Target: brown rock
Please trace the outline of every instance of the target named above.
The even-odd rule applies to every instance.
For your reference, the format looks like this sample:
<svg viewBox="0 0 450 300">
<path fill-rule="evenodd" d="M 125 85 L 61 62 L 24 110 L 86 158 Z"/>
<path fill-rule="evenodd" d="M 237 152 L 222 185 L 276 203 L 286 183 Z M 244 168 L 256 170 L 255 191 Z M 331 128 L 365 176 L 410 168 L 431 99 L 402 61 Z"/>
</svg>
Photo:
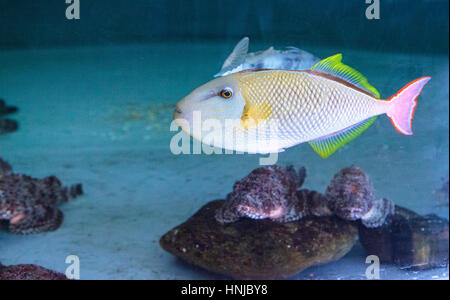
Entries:
<svg viewBox="0 0 450 300">
<path fill-rule="evenodd" d="M 382 263 L 391 264 L 396 264 L 402 268 L 409 269 L 420 270 L 448 265 L 449 259 L 449 221 L 434 215 L 421 216 L 407 209 L 396 206 L 394 215 L 390 217 L 386 224 L 381 227 L 371 229 L 364 226 L 359 226 L 360 239 L 368 254 L 373 255 L 377 255 Z"/>
<path fill-rule="evenodd" d="M 216 200 L 207 204 L 184 223 L 171 230 L 161 238 L 160 244 L 163 249 L 192 264 L 213 272 L 240 279 L 268 279 L 283 278 L 294 275 L 313 265 L 328 263 L 339 259 L 347 253 L 353 246 L 357 239 L 358 233 L 357 226 L 353 223 L 342 220 L 336 217 L 306 217 L 296 222 L 281 223 L 268 220 L 261 220 L 241 219 L 233 223 L 221 224 L 215 220 L 215 211 L 224 204 L 224 200 Z"/>
</svg>

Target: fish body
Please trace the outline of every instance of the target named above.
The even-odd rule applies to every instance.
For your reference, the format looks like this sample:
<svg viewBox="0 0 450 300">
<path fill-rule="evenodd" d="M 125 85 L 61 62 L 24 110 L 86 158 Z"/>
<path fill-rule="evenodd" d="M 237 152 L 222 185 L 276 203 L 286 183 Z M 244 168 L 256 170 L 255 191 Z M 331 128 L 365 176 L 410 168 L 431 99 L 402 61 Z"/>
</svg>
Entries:
<svg viewBox="0 0 450 300">
<path fill-rule="evenodd" d="M 355 138 L 370 126 L 378 115 L 387 114 L 399 132 L 408 135 L 412 134 L 411 123 L 417 98 L 430 77 L 425 77 L 415 80 L 389 99 L 380 100 L 378 91 L 368 83 L 366 78 L 341 62 L 342 55 L 335 55 L 318 63 L 310 70 L 303 71 L 281 70 L 246 70 L 216 79 L 197 89 L 178 103 L 174 118 L 177 123 L 182 129 L 203 142 L 224 149 L 254 153 L 280 152 L 299 143 L 308 142 L 320 156 L 326 158 L 342 146 Z M 194 111 L 201 116 L 201 122 L 210 119 L 216 120 L 216 132 L 205 137 L 202 132 L 189 133 Z M 227 119 L 236 120 L 227 123 Z M 184 118 L 188 122 L 179 121 Z"/>
<path fill-rule="evenodd" d="M 270 114 L 266 120 L 276 120 L 283 134 L 277 138 L 280 148 L 286 148 L 304 142 L 310 141 L 344 129 L 374 116 L 384 113 L 388 105 L 387 101 L 381 101 L 362 91 L 347 86 L 331 78 L 327 78 L 326 74 L 320 72 L 300 71 L 260 71 L 244 73 L 239 78 L 242 96 L 246 100 L 247 106 L 270 110 Z"/>
<path fill-rule="evenodd" d="M 215 77 L 223 76 L 249 69 L 271 69 L 294 70 L 308 70 L 321 60 L 309 52 L 293 47 L 287 47 L 286 50 L 276 50 L 272 47 L 266 50 L 248 53 L 249 38 L 245 37 L 236 45 L 233 51 L 225 61 L 219 73 L 216 74 Z"/>
</svg>

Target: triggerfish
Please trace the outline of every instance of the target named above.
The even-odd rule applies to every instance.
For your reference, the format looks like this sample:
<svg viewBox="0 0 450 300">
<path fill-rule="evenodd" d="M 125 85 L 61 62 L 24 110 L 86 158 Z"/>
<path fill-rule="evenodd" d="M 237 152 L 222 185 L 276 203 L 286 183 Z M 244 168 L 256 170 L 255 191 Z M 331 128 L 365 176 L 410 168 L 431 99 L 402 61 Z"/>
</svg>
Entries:
<svg viewBox="0 0 450 300">
<path fill-rule="evenodd" d="M 271 47 L 266 50 L 248 53 L 249 43 L 249 37 L 243 37 L 234 48 L 232 52 L 225 61 L 219 73 L 216 74 L 215 77 L 224 76 L 244 70 L 249 69 L 272 69 L 295 70 L 308 70 L 321 60 L 309 52 L 293 47 L 287 47 L 286 50 L 277 50 Z"/>
<path fill-rule="evenodd" d="M 224 149 L 253 153 L 268 153 L 279 152 L 300 143 L 308 142 L 321 157 L 326 158 L 344 145 L 358 136 L 372 124 L 379 115 L 386 114 L 400 133 L 412 136 L 412 121 L 417 99 L 425 85 L 431 78 L 425 77 L 414 80 L 388 99 L 382 100 L 377 90 L 357 71 L 342 63 L 342 54 L 337 54 L 319 62 L 309 70 L 303 71 L 263 69 L 246 70 L 215 79 L 196 89 L 178 103 L 174 113 L 175 122 L 184 131 L 206 144 Z M 202 125 L 206 120 L 208 125 L 200 131 L 191 130 L 198 115 Z M 203 131 L 215 129 L 205 135 Z"/>
</svg>

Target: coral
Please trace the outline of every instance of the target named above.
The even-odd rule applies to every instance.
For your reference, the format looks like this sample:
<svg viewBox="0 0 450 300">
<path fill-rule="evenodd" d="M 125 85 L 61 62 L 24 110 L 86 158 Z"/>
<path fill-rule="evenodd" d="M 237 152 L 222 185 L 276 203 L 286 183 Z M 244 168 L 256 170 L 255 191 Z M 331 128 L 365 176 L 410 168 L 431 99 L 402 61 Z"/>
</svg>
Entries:
<svg viewBox="0 0 450 300">
<path fill-rule="evenodd" d="M 223 200 L 216 200 L 208 203 L 184 223 L 167 232 L 160 240 L 161 247 L 167 251 L 187 262 L 213 272 L 238 279 L 269 279 L 284 278 L 294 275 L 311 266 L 322 264 L 338 260 L 351 250 L 358 238 L 357 225 L 334 216 L 328 217 L 319 217 L 307 216 L 298 221 L 283 223 L 270 220 L 254 220 L 247 218 L 243 218 L 231 223 L 220 223 L 216 221 L 215 212 L 227 202 Z"/>
<path fill-rule="evenodd" d="M 330 210 L 329 199 L 323 194 L 315 191 L 311 191 L 306 189 L 302 189 L 297 192 L 297 198 L 298 204 L 296 207 L 298 208 L 297 213 L 303 216 L 318 216 L 316 217 L 330 216 L 334 215 L 334 212 Z"/>
<path fill-rule="evenodd" d="M 63 274 L 35 265 L 26 264 L 10 266 L 3 266 L 0 262 L 0 280 L 67 280 L 67 277 Z"/>
<path fill-rule="evenodd" d="M 226 223 L 233 222 L 242 217 L 248 217 L 254 219 L 264 219 L 269 218 L 278 221 L 284 222 L 297 220 L 303 216 L 299 211 L 296 193 L 297 188 L 301 186 L 306 176 L 306 170 L 303 168 L 297 173 L 293 167 L 268 166 L 253 170 L 250 174 L 234 184 L 233 191 L 227 197 L 227 201 L 223 207 L 217 211 L 216 218 L 219 222 Z"/>
<path fill-rule="evenodd" d="M 294 167 L 269 166 L 256 169 L 234 185 L 233 192 L 228 195 L 225 204 L 216 212 L 216 219 L 222 223 L 234 222 L 243 217 L 254 219 L 270 219 L 280 222 L 291 222 L 310 215 L 315 216 L 328 216 L 335 215 L 345 220 L 353 221 L 360 220 L 365 226 L 372 227 L 382 226 L 387 216 L 394 212 L 394 204 L 386 199 L 375 199 L 374 190 L 367 175 L 360 169 L 354 166 L 343 169 L 335 175 L 324 194 L 303 189 L 297 190 L 304 182 L 306 175 L 306 168 L 301 168 L 297 174 Z"/>
<path fill-rule="evenodd" d="M 82 194 L 82 187 L 80 184 L 68 187 L 63 187 L 59 179 L 53 176 L 41 179 L 37 179 L 23 174 L 15 174 L 7 163 L 0 159 L 0 220 L 8 223 L 7 225 L 10 232 L 16 234 L 26 234 L 53 231 L 61 226 L 63 219 L 63 213 L 57 208 L 60 204 L 68 201 Z"/>
<path fill-rule="evenodd" d="M 330 204 L 334 213 L 340 217 L 349 220 L 358 220 L 369 212 L 370 209 L 375 198 L 374 195 L 374 191 L 369 179 L 363 171 L 357 167 L 353 166 L 352 167 L 343 169 L 336 174 L 327 188 L 326 192 L 326 196 L 331 199 Z"/>
<path fill-rule="evenodd" d="M 389 216 L 395 214 L 395 204 L 391 201 L 385 198 L 373 200 L 371 208 L 368 213 L 361 217 L 361 223 L 366 227 L 370 228 L 374 228 L 382 226 L 386 221 Z"/>
<path fill-rule="evenodd" d="M 327 188 L 325 195 L 329 201 L 330 210 L 338 216 L 346 220 L 350 220 L 354 221 L 359 220 L 368 227 L 377 227 L 382 225 L 385 221 L 387 216 L 394 213 L 394 206 L 393 202 L 386 199 L 376 199 L 373 187 L 367 175 L 359 168 L 355 166 L 343 169 L 336 174 Z"/>
</svg>

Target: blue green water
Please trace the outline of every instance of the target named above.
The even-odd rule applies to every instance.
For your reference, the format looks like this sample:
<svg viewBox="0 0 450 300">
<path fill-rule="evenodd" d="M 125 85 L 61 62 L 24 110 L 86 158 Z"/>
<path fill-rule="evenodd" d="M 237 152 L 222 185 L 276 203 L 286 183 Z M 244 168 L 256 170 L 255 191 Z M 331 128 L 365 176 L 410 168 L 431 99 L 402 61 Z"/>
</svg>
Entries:
<svg viewBox="0 0 450 300">
<path fill-rule="evenodd" d="M 10 103 L 19 106 L 20 112 L 13 117 L 20 122 L 20 131 L 0 137 L 0 155 L 14 166 L 15 171 L 39 177 L 55 174 L 67 184 L 82 182 L 86 195 L 62 207 L 65 217 L 64 225 L 56 232 L 30 236 L 16 236 L 0 233 L 0 257 L 3 264 L 33 263 L 64 272 L 66 255 L 77 254 L 81 261 L 81 278 L 86 279 L 187 279 L 217 278 L 216 276 L 182 264 L 159 247 L 158 241 L 162 234 L 182 222 L 208 201 L 223 197 L 232 189 L 232 184 L 258 166 L 258 155 L 173 155 L 168 147 L 173 133 L 169 129 L 174 104 L 194 88 L 209 80 L 219 69 L 235 42 L 201 42 L 153 43 L 119 46 L 100 46 L 7 50 L 0 52 L 0 95 Z M 333 175 L 342 167 L 357 164 L 369 174 L 379 197 L 386 197 L 401 205 L 423 213 L 436 213 L 448 219 L 448 207 L 437 206 L 435 191 L 442 185 L 441 178 L 448 175 L 449 155 L 449 63 L 447 54 L 404 54 L 400 52 L 383 52 L 352 48 L 339 49 L 304 43 L 294 44 L 322 58 L 342 51 L 346 63 L 362 72 L 386 99 L 410 81 L 425 75 L 433 77 L 420 96 L 413 125 L 414 137 L 400 135 L 386 117 L 381 117 L 367 132 L 326 160 L 321 159 L 304 143 L 279 154 L 279 164 L 306 165 L 309 175 L 304 185 L 308 188 L 323 191 Z M 305 271 L 295 278 L 307 278 L 312 271 L 316 278 L 364 279 L 365 255 L 359 245 L 354 250 L 339 262 Z M 381 270 L 384 278 L 448 278 L 448 268 L 419 272 L 407 272 L 391 266 Z M 272 44 L 251 43 L 251 51 L 264 49 Z"/>
</svg>

